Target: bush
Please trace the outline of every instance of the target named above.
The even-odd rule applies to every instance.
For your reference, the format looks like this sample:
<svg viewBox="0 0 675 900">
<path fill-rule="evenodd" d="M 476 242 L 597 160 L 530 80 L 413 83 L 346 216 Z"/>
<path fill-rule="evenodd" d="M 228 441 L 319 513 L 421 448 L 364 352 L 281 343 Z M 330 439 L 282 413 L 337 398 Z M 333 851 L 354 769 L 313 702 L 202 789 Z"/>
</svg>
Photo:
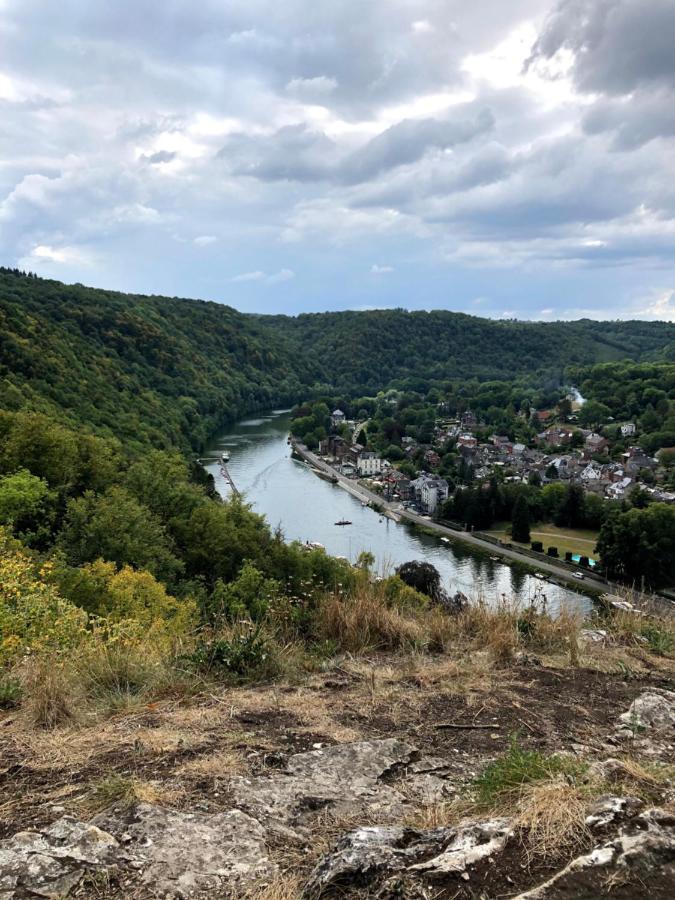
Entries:
<svg viewBox="0 0 675 900">
<path fill-rule="evenodd" d="M 579 566 L 586 568 L 590 567 L 589 566 L 589 558 L 586 556 L 581 556 L 579 560 Z"/>
<path fill-rule="evenodd" d="M 58 659 L 52 656 L 45 656 L 33 661 L 28 669 L 26 679 L 26 698 L 24 702 L 24 709 L 29 722 L 35 727 L 50 729 L 76 721 L 77 703 L 75 685 L 70 677 L 70 673 Z"/>
<path fill-rule="evenodd" d="M 531 549 L 536 552 L 543 552 L 543 543 L 540 541 L 534 541 L 532 542 L 531 543 Z"/>
<path fill-rule="evenodd" d="M 557 547 L 549 546 L 547 552 L 548 556 L 558 558 L 559 555 Z"/>
<path fill-rule="evenodd" d="M 275 663 L 268 638 L 263 634 L 261 625 L 254 626 L 241 626 L 226 637 L 214 637 L 208 640 L 201 640 L 197 647 L 186 659 L 199 671 L 210 673 L 224 673 L 244 677 L 250 677 L 256 675 L 261 677 L 275 674 Z"/>
<path fill-rule="evenodd" d="M 371 649 L 393 650 L 402 649 L 411 650 L 425 646 L 428 638 L 421 615 L 415 618 L 407 616 L 404 612 L 391 608 L 382 595 L 371 588 L 366 588 L 350 597 L 332 595 L 326 596 L 317 609 L 315 627 L 318 640 L 332 640 L 344 651 L 357 653 Z"/>
<path fill-rule="evenodd" d="M 670 630 L 655 623 L 651 623 L 644 626 L 640 629 L 640 634 L 647 642 L 650 650 L 654 653 L 658 655 L 664 656 L 670 653 L 675 647 L 675 634 Z"/>
<path fill-rule="evenodd" d="M 565 560 L 569 562 L 573 562 L 573 553 L 570 551 L 566 551 L 565 554 Z"/>
<path fill-rule="evenodd" d="M 0 673 L 0 709 L 10 709 L 19 705 L 22 694 L 21 682 L 16 678 L 7 673 Z"/>
<path fill-rule="evenodd" d="M 51 565 L 47 563 L 38 572 L 31 560 L 8 543 L 3 542 L 3 536 L 0 528 L 0 665 L 6 665 L 29 652 L 48 652 L 61 653 L 67 651 L 79 643 L 84 636 L 87 622 L 87 614 L 61 597 L 55 587 L 42 581 Z"/>
<path fill-rule="evenodd" d="M 384 591 L 384 597 L 387 602 L 387 604 L 398 609 L 421 609 L 426 608 L 429 604 L 429 598 L 424 594 L 404 582 L 398 576 L 394 575 L 389 577 L 382 582 L 382 586 Z"/>
</svg>

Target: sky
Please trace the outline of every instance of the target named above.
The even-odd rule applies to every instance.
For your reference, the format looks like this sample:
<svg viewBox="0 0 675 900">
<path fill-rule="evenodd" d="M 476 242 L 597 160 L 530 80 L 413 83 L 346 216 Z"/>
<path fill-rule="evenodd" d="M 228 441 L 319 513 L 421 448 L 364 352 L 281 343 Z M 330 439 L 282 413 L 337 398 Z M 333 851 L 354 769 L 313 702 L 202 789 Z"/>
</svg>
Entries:
<svg viewBox="0 0 675 900">
<path fill-rule="evenodd" d="M 0 262 L 61 280 L 126 291 L 215 299 L 244 311 L 296 313 L 329 309 L 442 308 L 495 318 L 547 320 L 582 318 L 675 320 L 675 0 L 139 0 L 0 0 Z"/>
</svg>

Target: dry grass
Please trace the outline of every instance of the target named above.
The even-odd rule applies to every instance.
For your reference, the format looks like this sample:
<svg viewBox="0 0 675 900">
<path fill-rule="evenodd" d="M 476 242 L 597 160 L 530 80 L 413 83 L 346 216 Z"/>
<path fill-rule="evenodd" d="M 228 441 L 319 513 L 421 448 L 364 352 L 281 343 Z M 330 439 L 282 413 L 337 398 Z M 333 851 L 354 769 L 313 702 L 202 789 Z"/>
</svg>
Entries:
<svg viewBox="0 0 675 900">
<path fill-rule="evenodd" d="M 329 594 L 319 606 L 317 612 L 316 631 L 322 639 L 334 641 L 344 652 L 361 653 L 370 650 L 411 650 L 426 646 L 428 638 L 421 615 L 414 616 L 389 607 L 384 598 L 375 591 L 362 590 L 349 597 Z"/>
<path fill-rule="evenodd" d="M 528 851 L 535 855 L 554 855 L 563 850 L 570 850 L 583 844 L 589 835 L 585 822 L 588 799 L 579 789 L 563 780 L 554 780 L 549 782 L 539 783 L 523 786 L 517 803 L 515 824 L 523 831 Z"/>
<path fill-rule="evenodd" d="M 204 756 L 199 756 L 184 763 L 176 769 L 176 774 L 217 779 L 239 774 L 245 774 L 248 768 L 242 756 L 235 750 L 231 748 L 222 748 L 212 753 Z"/>
<path fill-rule="evenodd" d="M 23 704 L 24 717 L 31 727 L 42 729 L 52 729 L 75 722 L 80 699 L 77 695 L 77 684 L 73 680 L 69 671 L 61 664 L 51 657 L 44 657 L 33 660 L 26 670 L 24 678 L 26 699 Z"/>
<path fill-rule="evenodd" d="M 142 802 L 169 806 L 177 803 L 184 798 L 184 792 L 155 783 L 143 781 L 137 778 L 114 773 L 92 783 L 84 796 L 80 798 L 77 804 L 78 812 L 83 815 L 92 816 L 113 805 L 127 807 L 137 802 Z"/>
<path fill-rule="evenodd" d="M 267 885 L 252 889 L 244 895 L 244 900 L 298 900 L 302 895 L 302 882 L 299 876 L 291 872 L 282 873 L 275 877 L 273 881 Z"/>
</svg>

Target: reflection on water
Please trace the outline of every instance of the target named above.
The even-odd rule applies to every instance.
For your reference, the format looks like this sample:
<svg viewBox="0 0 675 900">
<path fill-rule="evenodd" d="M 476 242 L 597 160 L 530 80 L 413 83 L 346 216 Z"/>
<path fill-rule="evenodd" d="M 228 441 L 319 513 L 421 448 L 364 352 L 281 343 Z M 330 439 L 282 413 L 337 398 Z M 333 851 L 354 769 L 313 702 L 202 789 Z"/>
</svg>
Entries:
<svg viewBox="0 0 675 900">
<path fill-rule="evenodd" d="M 555 610 L 562 604 L 587 612 L 592 604 L 587 597 L 562 587 L 535 579 L 519 567 L 491 560 L 489 556 L 458 541 L 447 544 L 404 523 L 398 524 L 372 510 L 338 486 L 317 476 L 305 463 L 292 459 L 287 441 L 289 422 L 288 411 L 276 410 L 271 413 L 241 421 L 214 439 L 207 452 L 206 468 L 214 477 L 217 489 L 226 497 L 229 488 L 220 473 L 217 458 L 225 448 L 230 452 L 229 471 L 237 488 L 259 513 L 263 513 L 272 528 L 280 526 L 287 540 L 316 541 L 324 545 L 329 553 L 355 561 L 360 553 L 367 550 L 374 554 L 378 573 L 391 573 L 396 566 L 411 559 L 423 559 L 436 565 L 449 592 L 461 591 L 471 598 L 481 596 L 492 603 L 505 595 L 528 603 L 539 593 L 545 593 L 549 610 Z M 335 526 L 339 520 L 350 520 L 351 526 Z"/>
</svg>

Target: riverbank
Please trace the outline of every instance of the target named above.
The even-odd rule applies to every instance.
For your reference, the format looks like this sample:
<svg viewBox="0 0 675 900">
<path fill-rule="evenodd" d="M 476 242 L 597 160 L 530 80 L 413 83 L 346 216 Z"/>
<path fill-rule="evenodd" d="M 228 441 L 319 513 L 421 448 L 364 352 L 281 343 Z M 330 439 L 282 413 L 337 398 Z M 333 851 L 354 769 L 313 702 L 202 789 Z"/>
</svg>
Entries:
<svg viewBox="0 0 675 900">
<path fill-rule="evenodd" d="M 543 556 L 511 546 L 507 547 L 496 540 L 487 540 L 472 533 L 453 529 L 404 508 L 401 504 L 388 502 L 378 495 L 336 471 L 323 460 L 299 442 L 293 440 L 292 445 L 295 452 L 319 473 L 330 474 L 335 482 L 355 496 L 377 506 L 382 512 L 398 521 L 404 520 L 425 530 L 456 542 L 460 542 L 528 568 L 532 572 L 540 572 L 552 577 L 558 582 L 592 596 L 597 596 L 604 593 L 623 594 L 626 588 L 590 571 L 584 571 L 583 583 L 574 575 L 574 570 Z M 672 610 L 673 604 L 666 597 L 658 599 Z"/>
</svg>

